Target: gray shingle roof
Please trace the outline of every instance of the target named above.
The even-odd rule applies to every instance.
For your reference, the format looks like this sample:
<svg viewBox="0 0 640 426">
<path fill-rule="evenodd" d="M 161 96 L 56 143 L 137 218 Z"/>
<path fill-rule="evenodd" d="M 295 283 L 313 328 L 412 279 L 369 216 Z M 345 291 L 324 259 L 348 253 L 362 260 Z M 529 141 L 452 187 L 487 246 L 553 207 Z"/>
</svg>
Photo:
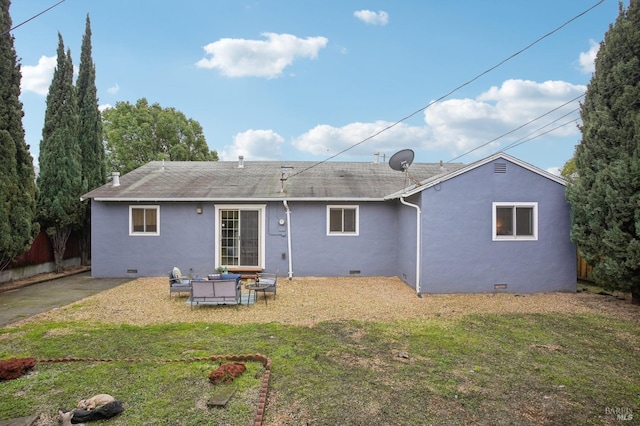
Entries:
<svg viewBox="0 0 640 426">
<path fill-rule="evenodd" d="M 238 168 L 238 161 L 202 162 L 167 162 L 153 161 L 121 177 L 119 187 L 109 183 L 84 195 L 82 199 L 143 201 L 158 200 L 193 200 L 206 201 L 235 200 L 239 201 L 279 199 L 332 200 L 380 200 L 414 184 L 404 173 L 392 170 L 387 163 L 341 162 L 298 162 L 244 161 L 244 168 Z M 413 163 L 409 170 L 410 175 L 414 180 L 422 181 L 456 171 L 465 165 L 458 163 L 441 165 L 434 163 Z M 284 183 L 284 192 L 281 191 L 282 166 L 291 166 L 289 177 Z"/>
</svg>

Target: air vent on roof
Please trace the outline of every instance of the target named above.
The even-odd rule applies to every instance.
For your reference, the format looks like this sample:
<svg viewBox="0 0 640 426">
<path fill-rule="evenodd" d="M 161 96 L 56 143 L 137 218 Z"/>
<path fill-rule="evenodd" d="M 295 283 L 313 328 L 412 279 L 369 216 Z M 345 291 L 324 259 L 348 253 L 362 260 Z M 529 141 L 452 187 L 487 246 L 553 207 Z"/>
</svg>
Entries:
<svg viewBox="0 0 640 426">
<path fill-rule="evenodd" d="M 502 174 L 507 172 L 507 164 L 505 163 L 494 163 L 494 173 L 502 173 Z"/>
</svg>

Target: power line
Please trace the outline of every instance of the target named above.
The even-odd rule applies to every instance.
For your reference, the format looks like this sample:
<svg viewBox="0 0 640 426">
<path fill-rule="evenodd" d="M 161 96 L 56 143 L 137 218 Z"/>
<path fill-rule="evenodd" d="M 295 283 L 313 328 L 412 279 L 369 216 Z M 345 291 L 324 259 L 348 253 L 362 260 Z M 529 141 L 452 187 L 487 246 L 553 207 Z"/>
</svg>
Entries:
<svg viewBox="0 0 640 426">
<path fill-rule="evenodd" d="M 329 157 L 295 173 L 290 175 L 289 178 L 296 176 L 330 160 L 368 141 L 389 130 L 430 107 L 434 104 L 448 97 L 461 89 L 474 82 L 483 76 L 491 72 L 535 45 L 559 31 L 569 24 L 586 14 L 604 2 L 606 0 L 600 0 L 590 7 L 562 24 L 551 31 L 540 37 L 525 47 L 516 52 L 484 71 L 431 102 L 425 106 L 402 118 L 356 143 Z"/>
<path fill-rule="evenodd" d="M 36 18 L 47 12 L 52 9 L 65 2 L 67 0 L 62 0 L 48 8 L 15 26 L 0 34 L 0 36 L 3 36 L 14 30 Z"/>
<path fill-rule="evenodd" d="M 580 110 L 580 108 L 576 108 L 550 122 L 545 125 L 514 141 L 496 152 L 502 152 L 520 145 L 540 137 L 569 124 L 579 121 L 575 119 L 554 128 L 550 131 L 545 132 L 525 140 L 522 140 L 568 116 Z M 506 133 L 491 140 L 468 151 L 446 162 L 449 163 L 481 148 L 514 132 L 538 120 L 551 113 L 556 111 L 586 95 L 586 91 L 584 93 L 541 115 Z M 624 86 L 622 84 L 617 84 L 604 93 L 605 97 Z"/>
<path fill-rule="evenodd" d="M 520 141 L 520 142 L 516 144 L 510 145 L 499 151 L 497 152 L 502 152 L 515 147 L 519 145 L 538 138 L 545 135 L 550 133 L 556 130 L 573 123 L 577 123 L 579 119 L 577 118 L 576 118 L 548 130 L 542 133 L 536 135 L 528 139 Z"/>
<path fill-rule="evenodd" d="M 496 152 L 502 152 L 507 150 L 518 146 L 524 143 L 549 133 L 549 131 L 532 136 L 533 135 L 545 128 L 576 112 L 580 110 L 580 108 L 576 108 L 541 127 L 526 135 L 521 138 L 514 141 L 504 147 Z M 567 125 L 570 123 L 577 122 L 579 118 L 576 118 L 550 130 L 552 131 Z"/>
<path fill-rule="evenodd" d="M 539 120 L 571 103 L 576 101 L 585 95 L 583 92 L 582 94 L 539 116 L 530 120 L 523 124 L 487 142 L 475 147 L 468 151 L 455 157 L 446 163 L 450 163 L 471 153 L 489 144 L 498 140 L 523 128 L 534 122 Z M 576 112 L 574 110 L 570 112 Z M 565 117 L 565 115 L 559 118 Z"/>
</svg>

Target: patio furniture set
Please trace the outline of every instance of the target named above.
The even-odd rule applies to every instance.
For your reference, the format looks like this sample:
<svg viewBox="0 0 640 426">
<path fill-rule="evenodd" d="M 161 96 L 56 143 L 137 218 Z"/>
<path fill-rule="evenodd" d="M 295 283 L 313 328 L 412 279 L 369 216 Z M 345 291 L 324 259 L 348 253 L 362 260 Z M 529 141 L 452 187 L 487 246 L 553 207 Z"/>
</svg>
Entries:
<svg viewBox="0 0 640 426">
<path fill-rule="evenodd" d="M 188 303 L 192 306 L 197 305 L 242 305 L 242 276 L 238 274 L 211 274 L 204 278 L 190 278 L 182 276 L 180 268 L 174 267 L 169 274 L 169 298 L 174 293 L 189 293 Z M 267 304 L 267 293 L 273 293 L 275 301 L 277 289 L 277 273 L 258 273 L 252 283 L 248 283 L 244 288 L 248 291 L 247 304 L 251 301 L 251 293 L 257 302 L 258 292 L 263 292 L 263 298 Z"/>
</svg>

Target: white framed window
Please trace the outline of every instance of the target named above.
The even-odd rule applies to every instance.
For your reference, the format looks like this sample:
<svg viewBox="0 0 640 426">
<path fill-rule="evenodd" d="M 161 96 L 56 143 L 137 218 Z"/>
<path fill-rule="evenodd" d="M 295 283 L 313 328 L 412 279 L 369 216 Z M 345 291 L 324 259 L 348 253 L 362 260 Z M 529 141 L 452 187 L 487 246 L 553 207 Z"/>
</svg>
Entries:
<svg viewBox="0 0 640 426">
<path fill-rule="evenodd" d="M 494 241 L 538 240 L 538 202 L 494 202 L 492 216 L 492 233 Z"/>
<path fill-rule="evenodd" d="M 129 236 L 155 236 L 160 235 L 160 207 L 158 206 L 133 205 L 129 207 Z"/>
<path fill-rule="evenodd" d="M 221 205 L 215 205 L 215 215 L 217 240 L 215 246 L 216 267 L 220 266 L 233 267 L 265 267 L 265 229 L 266 205 Z"/>
<path fill-rule="evenodd" d="M 355 236 L 359 235 L 359 206 L 355 205 L 329 205 L 327 208 L 327 217 L 326 221 L 327 231 L 327 235 L 334 236 L 340 235 L 345 236 Z"/>
</svg>

